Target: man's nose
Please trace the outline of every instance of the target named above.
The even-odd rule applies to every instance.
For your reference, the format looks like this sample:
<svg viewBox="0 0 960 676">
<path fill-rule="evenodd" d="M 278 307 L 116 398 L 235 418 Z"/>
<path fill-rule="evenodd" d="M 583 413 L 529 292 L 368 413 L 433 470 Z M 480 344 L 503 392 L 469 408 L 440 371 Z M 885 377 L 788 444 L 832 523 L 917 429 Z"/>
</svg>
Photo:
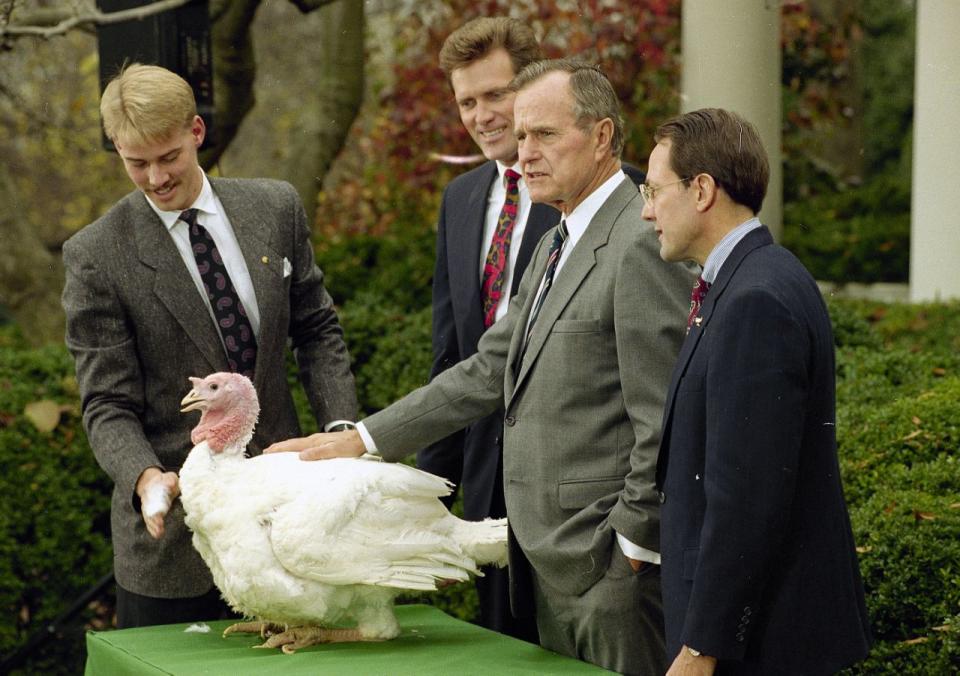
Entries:
<svg viewBox="0 0 960 676">
<path fill-rule="evenodd" d="M 642 218 L 646 220 L 653 221 L 655 220 L 655 215 L 653 207 L 651 203 L 645 200 L 644 202 L 641 214 Z"/>
<path fill-rule="evenodd" d="M 482 101 L 478 101 L 476 108 L 476 118 L 477 122 L 483 124 L 491 121 L 494 117 L 493 110 Z"/>
<path fill-rule="evenodd" d="M 158 165 L 150 165 L 148 172 L 148 178 L 152 186 L 160 186 L 164 184 L 168 177 L 168 173 Z"/>
<path fill-rule="evenodd" d="M 518 159 L 522 166 L 527 162 L 537 159 L 539 156 L 539 151 L 534 142 L 528 137 L 518 141 Z"/>
</svg>

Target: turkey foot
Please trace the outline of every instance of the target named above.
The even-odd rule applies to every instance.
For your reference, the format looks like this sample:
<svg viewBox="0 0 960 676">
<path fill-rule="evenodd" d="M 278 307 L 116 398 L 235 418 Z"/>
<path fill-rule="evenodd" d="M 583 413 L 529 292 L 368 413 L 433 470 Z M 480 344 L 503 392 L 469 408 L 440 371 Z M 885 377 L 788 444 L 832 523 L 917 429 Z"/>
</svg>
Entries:
<svg viewBox="0 0 960 676">
<path fill-rule="evenodd" d="M 363 637 L 358 629 L 331 629 L 313 626 L 303 626 L 292 628 L 269 637 L 262 645 L 254 647 L 263 648 L 280 648 L 286 654 L 293 654 L 296 650 L 320 643 L 330 643 L 378 640 Z"/>
<path fill-rule="evenodd" d="M 233 633 L 258 633 L 262 639 L 277 634 L 281 633 L 286 629 L 281 625 L 267 622 L 255 621 L 249 621 L 247 622 L 239 622 L 229 626 L 224 631 L 222 635 L 224 638 Z"/>
</svg>

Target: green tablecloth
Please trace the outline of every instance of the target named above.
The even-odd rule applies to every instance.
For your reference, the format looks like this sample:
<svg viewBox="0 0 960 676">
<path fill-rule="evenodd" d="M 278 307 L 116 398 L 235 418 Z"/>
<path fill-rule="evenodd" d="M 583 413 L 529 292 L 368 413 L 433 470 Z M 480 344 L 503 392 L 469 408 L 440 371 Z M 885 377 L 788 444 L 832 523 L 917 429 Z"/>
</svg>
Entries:
<svg viewBox="0 0 960 676">
<path fill-rule="evenodd" d="M 595 666 L 564 657 L 530 644 L 457 620 L 428 605 L 404 605 L 396 608 L 402 634 L 394 640 L 380 643 L 349 643 L 312 646 L 287 656 L 278 650 L 255 650 L 250 647 L 261 643 L 258 635 L 234 634 L 226 638 L 220 636 L 230 621 L 210 622 L 210 633 L 185 633 L 186 624 L 87 633 L 86 676 L 148 675 L 152 674 L 252 676 L 270 674 L 345 674 L 422 675 L 465 676 L 471 674 L 587 674 L 610 673 Z"/>
</svg>

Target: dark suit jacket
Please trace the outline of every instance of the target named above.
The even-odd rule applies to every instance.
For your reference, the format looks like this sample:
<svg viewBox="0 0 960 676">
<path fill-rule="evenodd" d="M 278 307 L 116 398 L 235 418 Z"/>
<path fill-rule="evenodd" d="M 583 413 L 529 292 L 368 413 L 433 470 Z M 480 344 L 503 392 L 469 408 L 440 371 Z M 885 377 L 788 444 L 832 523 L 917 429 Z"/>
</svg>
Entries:
<svg viewBox="0 0 960 676">
<path fill-rule="evenodd" d="M 198 596 L 213 587 L 209 571 L 193 548 L 178 500 L 166 518 L 164 538 L 154 541 L 145 530 L 134 489 L 139 475 L 150 465 L 178 471 L 191 447 L 190 432 L 198 418 L 179 413 L 179 403 L 190 387 L 187 377 L 228 370 L 226 355 L 214 323 L 171 237 L 140 191 L 135 191 L 116 204 L 108 213 L 73 236 L 62 248 L 67 277 L 62 299 L 67 318 L 66 343 L 75 357 L 86 431 L 98 463 L 114 481 L 111 516 L 116 581 L 127 590 L 152 597 L 171 598 Z M 319 425 L 334 419 L 356 419 L 357 405 L 354 384 L 339 323 L 314 258 L 303 208 L 293 187 L 280 181 L 212 179 L 211 184 L 229 217 L 249 271 L 261 316 L 255 382 L 262 408 L 251 451 L 255 453 L 268 443 L 301 434 L 286 375 L 285 350 L 290 339 L 311 406 Z"/>
<path fill-rule="evenodd" d="M 721 674 L 828 674 L 866 656 L 870 639 L 862 587 L 850 524 L 842 493 L 835 437 L 834 349 L 829 315 L 815 281 L 793 255 L 775 244 L 766 227 L 748 233 L 724 263 L 679 354 L 667 400 L 658 470 L 662 498 L 661 527 L 662 580 L 668 656 L 673 657 L 684 643 L 720 660 Z"/>
<path fill-rule="evenodd" d="M 476 353 L 478 343 L 484 331 L 479 270 L 488 194 L 492 183 L 498 176 L 496 162 L 490 161 L 454 179 L 445 189 L 439 215 L 432 301 L 433 362 L 430 379 Z M 421 469 L 447 478 L 462 488 L 465 519 L 481 519 L 489 516 L 502 454 L 503 411 L 500 410 L 473 423 L 466 428 L 418 452 L 417 464 Z M 532 204 L 521 242 L 512 242 L 511 246 L 521 246 L 512 276 L 510 295 L 515 295 L 535 247 L 544 234 L 559 222 L 559 212 L 547 204 Z M 644 182 L 646 174 L 624 163 L 624 172 L 637 184 Z M 455 494 L 450 494 L 447 505 L 451 505 Z"/>
</svg>

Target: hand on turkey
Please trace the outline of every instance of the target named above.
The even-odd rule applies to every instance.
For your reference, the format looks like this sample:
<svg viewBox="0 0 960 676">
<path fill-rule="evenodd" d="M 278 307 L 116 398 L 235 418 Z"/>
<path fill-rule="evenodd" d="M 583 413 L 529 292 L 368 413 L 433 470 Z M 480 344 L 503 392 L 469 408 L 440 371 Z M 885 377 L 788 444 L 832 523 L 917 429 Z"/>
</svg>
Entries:
<svg viewBox="0 0 960 676">
<path fill-rule="evenodd" d="M 299 452 L 300 460 L 315 460 L 337 458 L 342 457 L 349 458 L 362 456 L 366 450 L 359 432 L 355 428 L 339 432 L 325 433 L 316 433 L 306 437 L 294 438 L 275 443 L 265 449 L 263 453 L 292 452 Z"/>
</svg>

